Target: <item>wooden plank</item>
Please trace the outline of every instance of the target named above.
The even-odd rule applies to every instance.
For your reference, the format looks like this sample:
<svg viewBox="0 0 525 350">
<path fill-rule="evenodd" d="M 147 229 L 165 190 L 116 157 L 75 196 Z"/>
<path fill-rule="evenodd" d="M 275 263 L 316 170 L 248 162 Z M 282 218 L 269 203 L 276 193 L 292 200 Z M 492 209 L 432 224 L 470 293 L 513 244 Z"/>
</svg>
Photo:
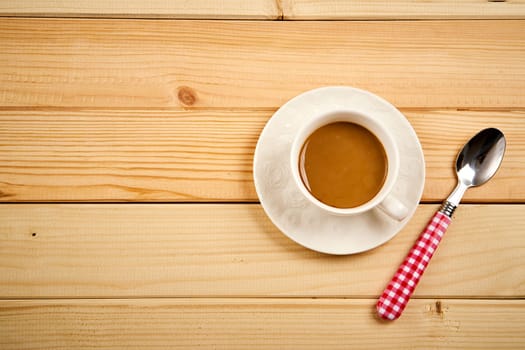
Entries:
<svg viewBox="0 0 525 350">
<path fill-rule="evenodd" d="M 390 20 L 403 19 L 525 19 L 525 0 L 519 0 L 506 1 L 502 0 L 435 0 L 431 1 L 419 0 L 360 0 L 356 1 L 338 0 L 281 0 L 284 19 L 298 19 L 302 20 L 309 19 L 335 20 L 372 19 Z"/>
<path fill-rule="evenodd" d="M 525 20 L 457 21 L 397 21 L 367 22 L 173 21 L 32 19 L 3 18 L 0 22 L 0 106 L 124 107 L 217 108 L 222 107 L 275 108 L 302 91 L 325 85 L 351 85 L 366 89 L 383 96 L 399 107 L 525 108 L 525 56 L 522 49 L 525 45 Z"/>
<path fill-rule="evenodd" d="M 101 17 L 124 18 L 164 18 L 187 19 L 278 19 L 281 15 L 275 0 L 252 0 L 248 2 L 240 0 L 224 0 L 220 1 L 206 0 L 178 1 L 152 0 L 147 1 L 137 0 L 78 0 L 74 1 L 62 0 L 3 0 L 0 4 L 0 16 L 64 17 Z"/>
<path fill-rule="evenodd" d="M 0 199 L 4 201 L 33 200 L 85 201 L 232 201 L 257 200 L 251 172 L 253 153 L 258 136 L 271 112 L 153 112 L 149 111 L 71 112 L 30 112 L 0 112 Z"/>
<path fill-rule="evenodd" d="M 412 300 L 402 317 L 393 323 L 385 324 L 374 317 L 374 299 L 356 300 L 260 299 L 129 299 L 125 300 L 16 300 L 0 302 L 0 346 L 4 349 L 64 348 L 87 349 L 97 348 L 116 349 L 145 348 L 166 349 L 181 348 L 220 349 L 319 349 L 328 347 L 332 349 L 384 349 L 386 344 L 393 349 L 523 349 L 525 342 L 523 330 L 525 326 L 525 300 Z"/>
<path fill-rule="evenodd" d="M 124 18 L 165 18 L 188 19 L 280 19 L 283 15 L 285 19 L 317 20 L 334 19 L 339 20 L 370 19 L 525 19 L 525 0 L 504 1 L 468 0 L 456 1 L 452 0 L 422 1 L 399 0 L 391 1 L 381 0 L 355 1 L 331 0 L 327 1 L 313 0 L 262 0 L 252 1 L 228 0 L 224 1 L 196 0 L 190 2 L 153 0 L 146 2 L 138 0 L 110 0 L 106 1 L 96 0 L 78 0 L 74 2 L 62 0 L 4 0 L 0 5 L 0 16 L 63 17 L 101 17 Z"/>
<path fill-rule="evenodd" d="M 275 228 L 258 205 L 243 204 L 145 205 L 83 204 L 55 205 L 20 205 L 0 205 L 0 298 L 65 297 L 143 297 L 225 296 L 374 297 L 378 296 L 437 207 L 433 205 L 422 205 L 405 229 L 390 242 L 369 252 L 352 256 L 329 256 L 307 250 L 288 239 Z M 525 205 L 464 205 L 457 210 L 454 221 L 415 293 L 420 297 L 525 297 L 525 239 L 523 233 L 525 222 Z"/>
<path fill-rule="evenodd" d="M 45 110 L 14 111 L 0 111 L 0 200 L 12 202 L 21 201 L 258 201 L 252 178 L 252 158 L 258 135 L 274 110 L 258 111 L 237 110 L 217 111 L 78 110 L 70 111 Z M 421 139 L 426 160 L 427 175 L 423 201 L 443 201 L 456 183 L 453 165 L 458 150 L 477 131 L 486 127 L 498 127 L 507 135 L 508 147 L 503 164 L 494 179 L 485 185 L 468 191 L 464 200 L 471 202 L 525 202 L 525 112 L 434 110 L 403 110 Z"/>
</svg>

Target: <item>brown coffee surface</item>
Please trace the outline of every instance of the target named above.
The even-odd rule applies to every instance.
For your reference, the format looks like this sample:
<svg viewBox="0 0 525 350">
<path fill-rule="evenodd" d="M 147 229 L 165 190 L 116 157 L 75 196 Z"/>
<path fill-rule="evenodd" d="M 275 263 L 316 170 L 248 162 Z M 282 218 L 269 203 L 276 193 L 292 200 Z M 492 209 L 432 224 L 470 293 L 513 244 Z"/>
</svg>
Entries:
<svg viewBox="0 0 525 350">
<path fill-rule="evenodd" d="M 348 122 L 335 122 L 321 127 L 315 131 L 308 137 L 301 150 L 299 160 L 299 170 L 303 182 L 312 195 L 322 202 L 333 207 L 342 208 L 351 208 L 364 204 L 374 197 L 381 189 L 385 180 L 388 166 L 385 151 L 381 143 L 375 135 L 367 129 L 359 125 Z"/>
</svg>

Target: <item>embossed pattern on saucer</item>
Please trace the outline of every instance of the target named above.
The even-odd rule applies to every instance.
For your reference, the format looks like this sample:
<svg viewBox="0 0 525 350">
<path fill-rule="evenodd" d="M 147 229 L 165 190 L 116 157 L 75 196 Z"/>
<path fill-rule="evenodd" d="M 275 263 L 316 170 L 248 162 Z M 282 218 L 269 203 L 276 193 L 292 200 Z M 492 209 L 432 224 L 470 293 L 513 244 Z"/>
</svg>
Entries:
<svg viewBox="0 0 525 350">
<path fill-rule="evenodd" d="M 267 123 L 259 138 L 255 152 L 253 172 L 256 190 L 263 208 L 271 220 L 283 233 L 296 242 L 312 250 L 330 254 L 354 254 L 374 248 L 390 240 L 405 226 L 416 210 L 423 191 L 425 175 L 425 167 L 422 149 L 416 134 L 409 122 L 395 107 L 381 98 L 369 92 L 351 87 L 336 86 L 321 88 L 309 91 L 295 97 L 282 106 Z M 292 177 L 289 158 L 292 141 L 301 125 L 317 115 L 337 110 L 351 110 L 372 116 L 391 130 L 400 152 L 400 173 L 392 193 L 408 207 L 409 215 L 401 222 L 396 221 L 377 210 L 372 210 L 360 215 L 344 217 L 327 213 L 310 203 L 300 192 Z"/>
</svg>

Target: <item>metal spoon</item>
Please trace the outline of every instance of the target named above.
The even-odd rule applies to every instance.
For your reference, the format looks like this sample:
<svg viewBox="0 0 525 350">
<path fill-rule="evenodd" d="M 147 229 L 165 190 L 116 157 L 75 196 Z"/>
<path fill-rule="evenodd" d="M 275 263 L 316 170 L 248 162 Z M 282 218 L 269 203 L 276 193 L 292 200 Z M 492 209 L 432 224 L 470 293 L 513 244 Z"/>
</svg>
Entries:
<svg viewBox="0 0 525 350">
<path fill-rule="evenodd" d="M 471 187 L 482 185 L 494 176 L 500 165 L 505 151 L 506 141 L 502 132 L 494 128 L 489 128 L 481 131 L 477 134 L 466 144 L 458 155 L 456 162 L 456 168 L 458 184 L 439 210 L 430 221 L 382 294 L 376 306 L 379 316 L 386 320 L 394 320 L 400 317 L 426 268 L 451 220 L 452 215 L 466 190 Z"/>
</svg>

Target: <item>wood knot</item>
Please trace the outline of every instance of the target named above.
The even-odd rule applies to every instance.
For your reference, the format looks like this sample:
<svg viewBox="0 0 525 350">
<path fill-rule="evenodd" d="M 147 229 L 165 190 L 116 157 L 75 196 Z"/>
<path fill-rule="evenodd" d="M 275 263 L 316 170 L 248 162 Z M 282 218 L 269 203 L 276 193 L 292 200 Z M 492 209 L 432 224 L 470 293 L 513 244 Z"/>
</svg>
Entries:
<svg viewBox="0 0 525 350">
<path fill-rule="evenodd" d="M 434 302 L 426 305 L 426 310 L 431 313 L 431 314 L 436 315 L 442 318 L 444 317 L 446 312 L 447 312 L 448 306 L 445 305 L 442 301 L 438 300 Z"/>
<path fill-rule="evenodd" d="M 197 100 L 196 94 L 194 90 L 189 87 L 185 86 L 181 86 L 179 87 L 178 88 L 178 99 L 183 105 L 190 106 L 194 105 Z"/>
<path fill-rule="evenodd" d="M 4 192 L 0 190 L 0 198 L 12 197 L 11 196 L 13 195 L 6 192 Z"/>
<path fill-rule="evenodd" d="M 435 305 L 436 307 L 436 314 L 437 312 L 440 316 L 441 315 L 443 314 L 443 310 L 441 301 L 436 301 Z"/>
</svg>

